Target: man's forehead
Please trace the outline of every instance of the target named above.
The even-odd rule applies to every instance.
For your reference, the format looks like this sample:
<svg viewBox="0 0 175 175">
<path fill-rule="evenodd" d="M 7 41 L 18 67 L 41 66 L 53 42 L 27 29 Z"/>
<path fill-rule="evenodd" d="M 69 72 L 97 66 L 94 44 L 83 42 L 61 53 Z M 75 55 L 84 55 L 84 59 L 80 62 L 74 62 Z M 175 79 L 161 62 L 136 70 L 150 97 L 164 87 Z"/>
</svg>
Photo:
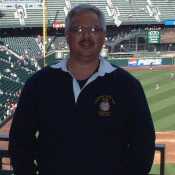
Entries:
<svg viewBox="0 0 175 175">
<path fill-rule="evenodd" d="M 78 25 L 83 24 L 94 24 L 92 23 L 96 24 L 100 23 L 99 19 L 96 13 L 89 11 L 84 11 L 80 12 L 74 15 L 71 20 L 71 24 L 75 25 L 78 24 Z"/>
</svg>

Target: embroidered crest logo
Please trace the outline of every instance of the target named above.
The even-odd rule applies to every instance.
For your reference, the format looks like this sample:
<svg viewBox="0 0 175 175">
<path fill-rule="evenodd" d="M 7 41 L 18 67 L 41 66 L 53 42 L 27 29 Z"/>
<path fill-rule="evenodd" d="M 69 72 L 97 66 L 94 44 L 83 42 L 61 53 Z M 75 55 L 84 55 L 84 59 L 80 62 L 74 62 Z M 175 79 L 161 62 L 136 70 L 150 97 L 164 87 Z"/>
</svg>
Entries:
<svg viewBox="0 0 175 175">
<path fill-rule="evenodd" d="M 108 101 L 102 101 L 99 105 L 100 110 L 105 111 L 109 111 L 110 109 L 110 105 Z"/>
<path fill-rule="evenodd" d="M 96 99 L 95 103 L 97 106 L 97 112 L 98 116 L 105 117 L 110 117 L 112 114 L 112 107 L 115 103 L 115 102 L 112 96 L 108 95 L 104 95 L 102 96 L 98 96 Z"/>
</svg>

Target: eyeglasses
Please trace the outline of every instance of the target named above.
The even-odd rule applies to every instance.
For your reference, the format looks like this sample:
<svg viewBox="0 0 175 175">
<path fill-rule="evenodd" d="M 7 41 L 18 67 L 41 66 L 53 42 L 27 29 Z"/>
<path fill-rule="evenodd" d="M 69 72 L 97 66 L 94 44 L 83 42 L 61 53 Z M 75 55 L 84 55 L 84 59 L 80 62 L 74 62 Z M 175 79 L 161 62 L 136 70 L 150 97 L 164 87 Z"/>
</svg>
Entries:
<svg viewBox="0 0 175 175">
<path fill-rule="evenodd" d="M 103 29 L 99 27 L 95 26 L 88 27 L 80 26 L 74 26 L 70 28 L 69 31 L 77 34 L 81 34 L 87 32 L 92 34 L 96 34 L 104 31 L 103 30 Z"/>
</svg>

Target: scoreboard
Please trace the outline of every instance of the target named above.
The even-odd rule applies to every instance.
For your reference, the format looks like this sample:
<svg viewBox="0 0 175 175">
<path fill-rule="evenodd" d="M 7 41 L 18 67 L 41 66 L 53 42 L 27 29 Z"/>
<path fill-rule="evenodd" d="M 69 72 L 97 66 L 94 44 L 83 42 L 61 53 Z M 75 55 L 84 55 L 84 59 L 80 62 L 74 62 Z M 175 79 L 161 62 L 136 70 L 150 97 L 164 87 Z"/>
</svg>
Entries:
<svg viewBox="0 0 175 175">
<path fill-rule="evenodd" d="M 149 30 L 147 33 L 147 40 L 149 44 L 156 44 L 160 43 L 160 31 L 158 30 Z"/>
</svg>

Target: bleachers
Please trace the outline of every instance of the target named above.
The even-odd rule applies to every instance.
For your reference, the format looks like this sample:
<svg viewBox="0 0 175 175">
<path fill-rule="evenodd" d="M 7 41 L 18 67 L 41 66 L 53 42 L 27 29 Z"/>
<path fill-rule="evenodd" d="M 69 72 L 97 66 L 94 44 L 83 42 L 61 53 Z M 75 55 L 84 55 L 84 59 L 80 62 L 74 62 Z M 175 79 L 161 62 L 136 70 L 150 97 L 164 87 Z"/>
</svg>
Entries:
<svg viewBox="0 0 175 175">
<path fill-rule="evenodd" d="M 0 37 L 0 41 L 4 43 L 4 45 L 8 46 L 8 48 L 9 48 L 15 52 L 19 55 L 23 55 L 26 54 L 30 57 L 37 57 L 41 52 L 41 51 L 34 37 Z"/>
<path fill-rule="evenodd" d="M 49 45 L 48 51 L 55 50 L 61 50 L 67 48 L 68 46 L 67 47 L 67 42 L 65 37 L 49 37 L 50 39 L 50 41 L 48 45 Z"/>
<path fill-rule="evenodd" d="M 26 80 L 35 72 L 39 69 L 38 64 L 36 64 L 36 60 L 26 59 L 21 59 L 17 58 L 13 55 L 9 54 L 9 50 L 4 51 L 0 52 L 0 125 L 8 119 L 13 113 L 15 109 L 18 98 L 20 94 L 21 89 L 23 86 Z"/>
<path fill-rule="evenodd" d="M 157 23 L 154 18 L 154 17 L 149 16 L 149 15 L 146 9 L 147 2 L 144 0 L 131 1 L 121 0 L 113 0 L 113 5 L 118 7 L 120 14 L 120 19 L 122 20 L 123 24 L 138 24 Z M 57 14 L 58 14 L 56 18 L 58 20 L 64 22 L 65 17 L 64 8 L 65 4 L 64 0 L 48 0 L 48 20 L 50 25 L 52 24 L 55 18 L 57 12 Z M 175 1 L 174 1 L 173 1 L 151 0 L 153 6 L 158 7 L 160 11 L 160 16 L 161 22 L 162 22 L 167 19 L 174 19 L 175 3 Z M 25 19 L 26 25 L 26 27 L 33 26 L 33 27 L 42 26 L 42 8 L 34 9 L 28 9 L 27 7 L 27 18 Z M 13 8 L 8 10 L 4 9 L 0 9 L 4 15 L 4 16 L 1 20 L 0 27 L 9 27 L 20 26 L 19 23 L 19 19 L 15 19 L 14 16 L 15 8 L 14 10 Z M 95 1 L 79 0 L 71 0 L 71 5 L 73 6 L 82 3 L 89 3 L 95 5 L 101 9 L 105 14 L 106 18 L 108 24 L 113 24 L 113 21 L 111 17 L 109 17 L 106 8 L 106 4 L 107 6 L 106 0 Z"/>
<path fill-rule="evenodd" d="M 108 40 L 106 41 L 106 45 L 107 45 L 113 48 L 114 47 L 121 42 L 125 40 L 130 40 L 132 38 L 136 38 L 134 37 L 139 36 L 146 37 L 147 35 L 146 36 L 146 31 L 144 29 L 138 28 L 140 29 L 134 29 L 130 31 L 124 32 L 119 33 L 118 31 L 114 33 L 109 35 L 108 37 L 107 35 Z"/>
</svg>

